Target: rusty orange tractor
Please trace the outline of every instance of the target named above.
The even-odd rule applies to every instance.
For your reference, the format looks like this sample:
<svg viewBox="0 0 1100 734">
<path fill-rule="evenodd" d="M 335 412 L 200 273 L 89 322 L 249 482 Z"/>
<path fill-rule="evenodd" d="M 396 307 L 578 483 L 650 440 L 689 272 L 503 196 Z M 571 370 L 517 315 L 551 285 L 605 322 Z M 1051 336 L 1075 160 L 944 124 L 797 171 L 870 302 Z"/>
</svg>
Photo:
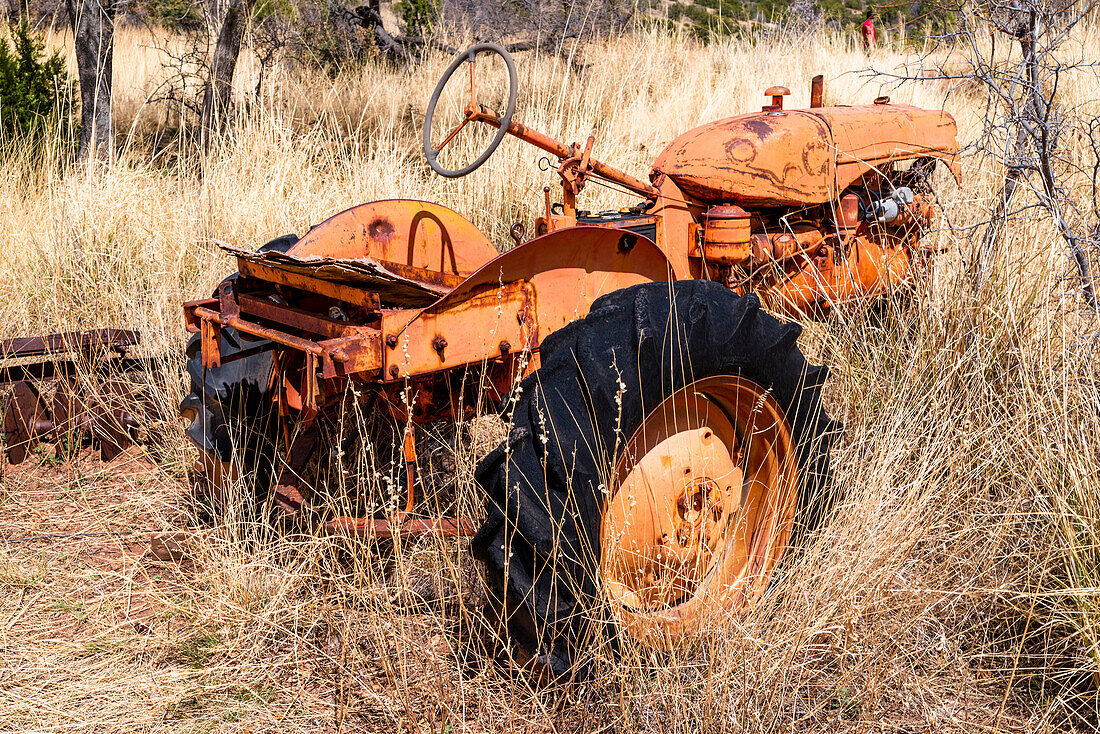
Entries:
<svg viewBox="0 0 1100 734">
<path fill-rule="evenodd" d="M 434 171 L 458 177 L 484 163 L 507 133 L 557 157 L 562 201 L 546 196 L 535 237 L 501 253 L 474 225 L 447 207 L 420 201 L 376 201 L 336 214 L 301 237 L 280 237 L 254 252 L 227 246 L 239 268 L 210 298 L 184 304 L 192 392 L 181 405 L 201 457 L 195 481 L 212 496 L 231 477 L 246 472 L 259 501 L 316 531 L 376 538 L 422 534 L 473 535 L 472 550 L 484 563 L 493 616 L 531 665 L 557 675 L 584 670 L 591 640 L 607 631 L 658 647 L 671 645 L 723 611 L 741 608 L 764 590 L 796 524 L 809 526 L 828 479 L 828 446 L 835 427 L 821 407 L 825 368 L 808 364 L 795 344 L 801 330 L 762 309 L 808 318 L 893 292 L 911 283 L 933 211 L 927 176 L 937 159 L 957 174 L 955 123 L 948 114 L 879 101 L 867 106 L 821 106 L 821 79 L 813 80 L 810 109 L 784 109 L 785 87 L 772 87 L 764 110 L 723 119 L 683 133 L 656 158 L 647 182 L 593 158 L 592 145 L 563 144 L 513 121 L 518 78 L 511 57 L 497 45 L 480 43 L 453 60 L 430 101 L 424 128 L 424 151 Z M 474 478 L 487 495 L 484 520 L 456 516 L 437 490 L 451 469 L 432 470 L 432 435 L 476 414 L 496 412 L 509 425 L 506 439 L 478 464 Z M 468 65 L 469 95 L 459 125 L 436 144 L 433 119 L 447 80 Z M 478 102 L 474 66 L 488 55 L 507 71 L 503 115 Z M 493 133 L 489 147 L 465 167 L 447 169 L 440 153 L 468 125 Z M 627 191 L 637 204 L 593 215 L 577 209 L 577 196 L 591 180 Z M 349 456 L 373 456 L 364 483 L 350 482 Z M 401 489 L 401 501 L 377 501 L 378 477 Z"/>
</svg>

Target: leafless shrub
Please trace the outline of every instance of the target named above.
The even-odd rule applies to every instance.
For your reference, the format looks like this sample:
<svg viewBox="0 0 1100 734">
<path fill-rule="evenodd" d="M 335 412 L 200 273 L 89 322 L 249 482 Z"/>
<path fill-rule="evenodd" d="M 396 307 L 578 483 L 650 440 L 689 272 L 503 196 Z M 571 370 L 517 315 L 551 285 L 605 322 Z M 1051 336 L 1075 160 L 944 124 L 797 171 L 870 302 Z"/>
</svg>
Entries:
<svg viewBox="0 0 1100 734">
<path fill-rule="evenodd" d="M 163 57 L 161 78 L 146 98 L 146 103 L 162 108 L 162 118 L 152 144 L 153 149 L 159 148 L 165 140 L 177 134 L 186 135 L 188 130 L 197 129 L 201 112 L 201 97 L 203 87 L 206 81 L 210 50 L 210 36 L 202 26 L 184 30 L 174 37 L 150 36 L 151 40 Z"/>
<path fill-rule="evenodd" d="M 983 102 L 982 134 L 969 144 L 965 153 L 995 168 L 1004 180 L 991 201 L 988 218 L 969 223 L 968 232 L 975 240 L 971 270 L 977 283 L 983 281 L 1000 255 L 1006 230 L 1024 213 L 1037 206 L 1049 216 L 1066 248 L 1077 276 L 1076 289 L 1089 311 L 1098 311 L 1090 257 L 1095 260 L 1100 219 L 1095 205 L 1097 184 L 1096 166 L 1083 168 L 1076 149 L 1084 142 L 1096 153 L 1097 110 L 1089 101 L 1069 98 L 1062 87 L 1077 74 L 1095 75 L 1100 67 L 1074 40 L 1075 31 L 1093 15 L 1095 3 L 1064 0 L 993 0 L 973 4 L 945 7 L 940 11 L 955 18 L 954 28 L 935 37 L 935 53 L 951 48 L 945 62 L 919 63 L 919 74 L 878 72 L 878 76 L 900 79 L 940 78 L 954 88 L 968 87 Z"/>
<path fill-rule="evenodd" d="M 791 38 L 805 38 L 821 32 L 825 25 L 826 15 L 815 0 L 793 0 L 784 9 L 778 23 L 782 33 Z"/>
</svg>

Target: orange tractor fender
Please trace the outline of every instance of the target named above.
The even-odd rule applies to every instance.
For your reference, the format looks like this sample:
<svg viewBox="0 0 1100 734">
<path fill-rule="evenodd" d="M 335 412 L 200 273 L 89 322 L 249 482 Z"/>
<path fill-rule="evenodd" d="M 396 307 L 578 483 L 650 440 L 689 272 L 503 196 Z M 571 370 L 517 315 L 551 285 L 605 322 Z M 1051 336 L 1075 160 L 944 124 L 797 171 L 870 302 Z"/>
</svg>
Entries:
<svg viewBox="0 0 1100 734">
<path fill-rule="evenodd" d="M 498 252 L 479 229 L 465 218 L 445 206 L 424 201 L 396 199 L 365 203 L 343 211 L 315 226 L 292 247 L 287 254 L 303 258 L 314 256 L 351 260 L 363 258 L 395 263 L 456 276 L 468 275 L 497 256 Z"/>
<path fill-rule="evenodd" d="M 481 362 L 488 355 L 507 356 L 511 351 L 524 348 L 534 351 L 547 335 L 586 315 L 597 298 L 623 288 L 647 282 L 674 280 L 676 274 L 667 256 L 651 240 L 621 228 L 581 225 L 552 232 L 521 244 L 491 260 L 430 306 L 411 314 L 408 310 L 383 312 L 382 329 L 385 357 L 384 379 L 394 380 L 421 373 Z"/>
</svg>

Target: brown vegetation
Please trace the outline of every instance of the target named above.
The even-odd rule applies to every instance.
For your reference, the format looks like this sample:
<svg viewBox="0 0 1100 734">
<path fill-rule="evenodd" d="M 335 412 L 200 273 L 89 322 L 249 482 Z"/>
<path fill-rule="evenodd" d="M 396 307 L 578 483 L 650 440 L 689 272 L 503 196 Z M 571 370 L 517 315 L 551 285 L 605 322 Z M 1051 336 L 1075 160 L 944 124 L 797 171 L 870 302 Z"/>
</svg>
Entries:
<svg viewBox="0 0 1100 734">
<path fill-rule="evenodd" d="M 1058 234 L 1040 214 L 1005 232 L 999 258 L 978 291 L 965 274 L 969 247 L 957 228 L 983 218 L 1003 173 L 989 160 L 970 158 L 963 186 L 939 182 L 947 227 L 934 235 L 947 251 L 910 311 L 806 326 L 803 349 L 833 370 L 827 408 L 847 426 L 833 457 L 840 495 L 829 524 L 802 544 L 752 613 L 727 619 L 671 657 L 628 648 L 616 659 L 607 648 L 593 684 L 532 690 L 480 624 L 477 570 L 462 545 L 427 543 L 389 553 L 340 541 L 290 535 L 238 516 L 204 526 L 187 500 L 188 447 L 178 431 L 110 463 L 41 461 L 5 471 L 0 490 L 0 720 L 10 730 L 292 730 L 316 728 L 376 731 L 710 731 L 830 729 L 912 731 L 1039 730 L 1096 725 L 1100 679 L 1100 395 L 1094 363 L 1095 323 L 1081 317 Z M 447 60 L 440 55 L 403 74 L 375 65 L 337 79 L 278 67 L 223 146 L 201 158 L 171 145 L 149 150 L 166 112 L 145 102 L 163 71 L 149 35 L 120 33 L 115 54 L 115 125 L 122 151 L 97 171 L 68 171 L 59 145 L 38 154 L 15 149 L 0 181 L 0 336 L 103 326 L 141 326 L 149 353 L 164 354 L 163 372 L 178 375 L 183 338 L 179 302 L 209 292 L 231 266 L 209 237 L 251 247 L 363 201 L 399 196 L 440 201 L 467 215 L 503 247 L 512 221 L 532 222 L 550 174 L 539 170 L 533 150 L 506 141 L 485 167 L 460 182 L 434 178 L 421 158 L 418 135 L 428 93 Z M 866 102 L 888 91 L 857 70 L 867 61 L 850 43 L 830 36 L 762 49 L 732 41 L 701 47 L 681 38 L 642 34 L 577 49 L 572 63 L 553 56 L 521 55 L 518 119 L 562 139 L 581 140 L 593 132 L 600 158 L 639 174 L 674 135 L 701 122 L 760 106 L 764 87 L 782 83 L 795 90 L 788 106 L 805 106 L 812 74 L 826 74 L 828 102 Z M 983 103 L 970 91 L 931 77 L 888 90 L 893 99 L 952 111 L 965 141 L 978 135 Z M 471 467 L 499 429 L 478 424 L 475 446 L 457 454 L 459 490 L 476 506 Z M 1097 78 L 1079 72 L 1062 91 L 1078 100 L 1100 98 Z M 159 395 L 167 425 L 183 388 L 182 376 Z M 159 558 L 148 550 L 149 533 L 184 533 Z M 885 49 L 873 60 L 879 68 L 905 68 L 915 58 Z M 241 104 L 255 87 L 247 58 L 236 81 Z M 1100 51 L 1100 34 L 1094 26 L 1079 32 L 1081 48 Z M 620 204 L 611 193 L 595 190 L 590 209 Z M 46 538 L 43 534 L 126 533 Z"/>
</svg>

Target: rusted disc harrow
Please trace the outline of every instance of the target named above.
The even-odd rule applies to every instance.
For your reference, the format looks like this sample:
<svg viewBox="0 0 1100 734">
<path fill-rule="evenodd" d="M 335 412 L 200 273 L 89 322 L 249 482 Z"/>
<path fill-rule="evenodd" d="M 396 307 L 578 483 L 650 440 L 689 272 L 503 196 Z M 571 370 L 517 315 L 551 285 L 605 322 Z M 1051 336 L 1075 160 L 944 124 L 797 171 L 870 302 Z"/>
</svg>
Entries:
<svg viewBox="0 0 1100 734">
<path fill-rule="evenodd" d="M 128 348 L 139 343 L 140 335 L 136 331 L 105 329 L 92 331 L 62 333 L 0 341 L 0 385 L 12 385 L 3 414 L 4 453 L 10 464 L 21 464 L 38 443 L 55 443 L 58 456 L 67 448 L 90 442 L 99 449 L 101 460 L 108 461 L 142 438 L 139 419 L 150 407 L 150 396 L 118 376 L 145 368 L 147 360 L 127 356 Z M 43 393 L 43 385 L 54 382 L 52 395 L 48 400 Z"/>
</svg>

